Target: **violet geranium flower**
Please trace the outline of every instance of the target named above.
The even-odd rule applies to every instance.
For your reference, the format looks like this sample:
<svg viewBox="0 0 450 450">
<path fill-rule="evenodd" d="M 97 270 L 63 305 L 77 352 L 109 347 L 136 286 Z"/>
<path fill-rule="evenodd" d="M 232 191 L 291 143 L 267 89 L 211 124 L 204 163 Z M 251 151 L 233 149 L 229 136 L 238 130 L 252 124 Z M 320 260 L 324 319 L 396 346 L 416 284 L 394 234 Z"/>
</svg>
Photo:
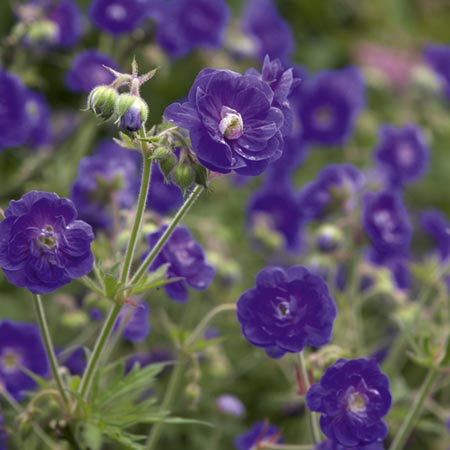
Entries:
<svg viewBox="0 0 450 450">
<path fill-rule="evenodd" d="M 37 384 L 34 380 L 21 369 L 23 367 L 39 376 L 46 377 L 49 371 L 49 367 L 45 349 L 41 337 L 38 326 L 33 324 L 21 323 L 5 320 L 0 322 L 0 383 L 10 395 L 19 400 L 23 397 L 23 392 L 34 388 Z"/>
<path fill-rule="evenodd" d="M 277 427 L 266 422 L 264 421 L 253 424 L 249 430 L 237 437 L 234 442 L 234 445 L 237 450 L 251 450 L 259 447 L 266 443 L 276 444 L 282 442 L 281 433 Z"/>
<path fill-rule="evenodd" d="M 384 447 L 382 443 L 378 442 L 371 443 L 366 445 L 360 445 L 349 447 L 344 446 L 335 441 L 326 440 L 321 442 L 316 446 L 315 450 L 384 450 Z"/>
<path fill-rule="evenodd" d="M 321 277 L 310 272 L 302 266 L 294 266 L 285 270 L 280 267 L 269 266 L 262 270 L 256 277 L 256 287 L 248 290 L 242 294 L 237 303 L 237 318 L 240 323 L 243 334 L 248 341 L 257 347 L 263 347 L 268 355 L 274 358 L 279 358 L 287 352 L 296 353 L 302 351 L 305 346 L 309 344 L 315 347 L 323 346 L 330 341 L 333 324 L 337 313 L 335 301 L 331 296 L 327 286 Z"/>
<path fill-rule="evenodd" d="M 362 358 L 352 360 L 340 359 L 326 370 L 319 383 L 313 384 L 306 394 L 307 405 L 310 410 L 321 413 L 320 424 L 322 432 L 331 440 L 337 442 L 345 447 L 355 447 L 383 441 L 387 434 L 387 427 L 382 418 L 389 412 L 391 405 L 391 397 L 388 377 L 382 373 L 375 359 L 366 359 Z"/>
<path fill-rule="evenodd" d="M 76 220 L 77 212 L 72 202 L 68 199 L 58 197 L 55 193 L 35 191 L 31 191 L 17 201 L 11 201 L 5 212 L 5 218 L 0 224 L 0 265 L 9 282 L 19 287 L 24 287 L 36 294 L 44 294 L 52 292 L 74 279 L 79 278 L 89 273 L 92 269 L 94 260 L 90 245 L 94 238 L 91 226 L 80 220 Z"/>
<path fill-rule="evenodd" d="M 207 289 L 215 275 L 216 269 L 206 262 L 204 251 L 186 227 L 182 226 L 178 226 L 167 241 L 149 269 L 155 270 L 162 265 L 168 263 L 170 264 L 167 271 L 167 278 L 182 277 L 183 280 L 173 282 L 164 286 L 167 295 L 173 300 L 179 302 L 185 302 L 188 298 L 187 286 L 197 290 L 203 290 Z M 164 232 L 167 226 L 162 226 L 156 231 L 146 236 L 151 250 L 155 245 Z"/>
<path fill-rule="evenodd" d="M 280 109 L 273 107 L 274 93 L 268 84 L 254 76 L 244 75 L 228 70 L 203 69 L 198 75 L 189 92 L 188 101 L 183 103 L 174 103 L 165 108 L 164 119 L 189 131 L 192 146 L 201 164 L 211 170 L 222 173 L 236 172 L 243 175 L 259 175 L 265 170 L 270 162 L 279 158 L 282 152 L 283 140 L 280 130 L 284 121 L 284 116 Z"/>
</svg>

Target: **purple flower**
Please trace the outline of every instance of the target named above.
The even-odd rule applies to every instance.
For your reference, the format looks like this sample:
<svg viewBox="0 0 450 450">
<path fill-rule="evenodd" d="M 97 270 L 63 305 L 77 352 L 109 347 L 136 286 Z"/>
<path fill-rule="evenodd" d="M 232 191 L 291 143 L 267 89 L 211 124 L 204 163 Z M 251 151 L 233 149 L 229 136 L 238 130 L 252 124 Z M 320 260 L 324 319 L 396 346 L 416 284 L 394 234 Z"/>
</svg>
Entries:
<svg viewBox="0 0 450 450">
<path fill-rule="evenodd" d="M 262 270 L 256 277 L 256 287 L 248 290 L 242 294 L 237 303 L 237 315 L 244 337 L 255 346 L 263 347 L 268 355 L 274 358 L 279 358 L 287 352 L 299 353 L 308 344 L 318 348 L 330 342 L 333 323 L 336 317 L 337 312 L 335 303 L 325 283 L 322 278 L 309 272 L 304 266 L 294 266 L 285 270 L 280 267 L 269 266 Z"/>
<path fill-rule="evenodd" d="M 179 207 L 183 202 L 183 197 L 181 189 L 172 182 L 166 183 L 163 175 L 158 165 L 153 164 L 152 168 L 151 179 L 147 203 L 147 207 L 160 214 L 165 214 Z"/>
<path fill-rule="evenodd" d="M 232 395 L 228 394 L 224 394 L 219 396 L 216 400 L 216 405 L 219 410 L 224 413 L 232 416 L 239 417 L 243 416 L 245 413 L 245 408 L 241 401 L 236 397 Z"/>
<path fill-rule="evenodd" d="M 301 86 L 298 111 L 304 139 L 309 142 L 328 146 L 333 145 L 342 145 L 347 142 L 352 132 L 356 118 L 363 108 L 365 103 L 364 82 L 362 75 L 356 68 L 349 67 L 341 70 L 329 71 L 322 71 L 314 77 L 305 80 Z"/>
<path fill-rule="evenodd" d="M 151 329 L 149 321 L 150 309 L 147 303 L 141 300 L 136 306 L 126 305 L 122 310 L 114 326 L 115 331 L 121 326 L 121 322 L 125 319 L 126 323 L 123 329 L 123 338 L 131 342 L 136 343 L 144 341 L 149 334 Z"/>
<path fill-rule="evenodd" d="M 202 248 L 193 237 L 188 229 L 183 226 L 178 226 L 167 241 L 149 269 L 154 270 L 164 264 L 169 263 L 167 274 L 167 278 L 180 277 L 184 279 L 166 285 L 165 290 L 169 298 L 178 302 L 183 302 L 187 301 L 188 295 L 187 286 L 197 290 L 203 290 L 207 289 L 215 275 L 215 268 L 206 262 L 204 252 Z M 162 226 L 157 231 L 147 235 L 147 240 L 151 251 L 168 226 Z"/>
<path fill-rule="evenodd" d="M 376 442 L 381 442 L 387 435 L 387 427 L 382 419 L 388 412 L 391 406 L 391 400 L 388 377 L 381 372 L 377 362 L 373 359 L 361 359 L 352 360 L 340 359 L 326 370 L 319 383 L 313 384 L 306 395 L 306 402 L 309 410 L 321 413 L 320 422 L 321 430 L 329 439 L 338 443 L 345 447 L 359 447 Z"/>
<path fill-rule="evenodd" d="M 175 103 L 168 106 L 164 113 L 165 119 L 174 124 L 189 130 L 192 146 L 200 161 L 207 168 L 220 173 L 228 173 L 232 170 L 244 175 L 259 175 L 267 168 L 268 164 L 281 156 L 282 148 L 282 136 L 280 130 L 283 124 L 283 114 L 280 109 L 271 106 L 275 95 L 269 85 L 253 76 L 243 75 L 227 70 L 204 69 L 199 74 L 189 92 L 188 101 L 184 103 Z"/>
<path fill-rule="evenodd" d="M 66 367 L 72 375 L 82 375 L 86 366 L 86 353 L 83 347 L 79 347 L 74 350 L 68 353 L 60 354 L 58 358 L 62 365 Z"/>
<path fill-rule="evenodd" d="M 380 142 L 378 147 L 375 151 L 375 157 L 389 181 L 393 185 L 401 185 L 415 181 L 424 175 L 427 168 L 430 155 L 429 149 L 419 128 L 413 125 L 408 125 L 402 128 L 397 128 L 387 125 L 380 128 Z"/>
<path fill-rule="evenodd" d="M 116 63 L 108 56 L 95 50 L 85 50 L 74 57 L 71 68 L 67 74 L 65 82 L 67 87 L 74 92 L 85 92 L 89 93 L 93 88 L 99 85 L 108 85 L 116 78 L 103 66 L 107 66 L 112 68 L 118 70 Z"/>
<path fill-rule="evenodd" d="M 96 154 L 84 158 L 79 162 L 78 174 L 71 188 L 71 197 L 79 212 L 79 216 L 97 230 L 102 229 L 110 232 L 113 225 L 113 212 L 114 208 L 127 209 L 134 205 L 138 190 L 137 175 L 137 169 L 138 165 L 135 153 L 122 148 L 109 139 L 98 144 Z"/>
<path fill-rule="evenodd" d="M 72 202 L 68 199 L 58 197 L 55 193 L 31 191 L 17 201 L 11 201 L 5 212 L 5 218 L 0 224 L 0 266 L 3 270 L 9 282 L 19 287 L 24 287 L 36 294 L 42 294 L 49 293 L 68 283 L 73 279 L 82 277 L 92 270 L 94 260 L 90 245 L 94 238 L 91 226 L 80 220 L 76 220 L 77 212 Z"/>
<path fill-rule="evenodd" d="M 81 12 L 76 2 L 72 0 L 62 0 L 53 6 L 52 5 L 48 11 L 48 18 L 56 24 L 58 32 L 56 42 L 59 47 L 70 47 L 77 43 L 81 37 L 83 29 L 82 18 Z"/>
<path fill-rule="evenodd" d="M 450 255 L 450 225 L 444 215 L 440 211 L 434 210 L 429 210 L 422 213 L 420 223 L 421 221 L 421 226 L 432 238 L 437 249 L 441 261 L 446 261 Z"/>
<path fill-rule="evenodd" d="M 241 21 L 241 25 L 243 32 L 251 38 L 256 56 L 261 60 L 268 54 L 271 58 L 278 58 L 285 63 L 288 60 L 294 49 L 294 38 L 290 27 L 283 17 L 278 13 L 275 3 L 271 0 L 249 0 L 245 7 Z"/>
<path fill-rule="evenodd" d="M 305 185 L 300 193 L 299 207 L 304 215 L 312 220 L 321 220 L 329 213 L 337 211 L 341 213 L 351 211 L 355 206 L 357 198 L 357 194 L 365 184 L 365 177 L 358 169 L 349 164 L 330 164 L 321 170 L 318 175 L 316 180 Z"/>
<path fill-rule="evenodd" d="M 234 441 L 234 445 L 237 450 L 252 450 L 259 447 L 261 444 L 266 443 L 276 444 L 282 442 L 280 430 L 277 427 L 264 421 L 253 424 L 251 428 L 246 432 L 238 436 Z"/>
<path fill-rule="evenodd" d="M 138 26 L 148 17 L 150 0 L 93 0 L 90 6 L 89 15 L 93 23 L 99 28 L 104 31 L 114 35 L 118 35 L 132 31 Z"/>
<path fill-rule="evenodd" d="M 376 193 L 370 192 L 366 192 L 363 197 L 363 211 L 362 222 L 364 230 L 371 240 L 374 247 L 381 253 L 397 253 L 404 254 L 408 248 L 412 235 L 412 228 L 409 220 L 407 211 L 402 201 L 400 194 L 393 192 L 384 191 Z"/>
<path fill-rule="evenodd" d="M 423 54 L 425 60 L 430 67 L 438 76 L 441 82 L 444 91 L 447 97 L 450 97 L 450 46 L 434 44 L 430 44 L 425 47 Z"/>
<path fill-rule="evenodd" d="M 172 57 L 180 57 L 185 55 L 196 48 L 219 48 L 223 43 L 225 31 L 229 18 L 229 10 L 224 0 L 171 0 L 173 1 L 163 3 L 155 17 L 158 23 L 156 36 L 156 40 L 161 47 Z"/>
<path fill-rule="evenodd" d="M 301 232 L 301 226 L 303 222 L 302 212 L 298 205 L 298 196 L 290 182 L 287 180 L 278 180 L 278 184 L 274 181 L 267 182 L 262 188 L 254 193 L 249 202 L 247 209 L 247 223 L 252 228 L 258 227 L 259 223 L 263 221 L 265 226 L 281 234 L 284 239 L 284 246 L 286 250 L 295 251 L 299 251 Z"/>
<path fill-rule="evenodd" d="M 50 110 L 46 100 L 42 94 L 38 92 L 30 90 L 27 90 L 26 94 L 25 107 L 27 118 L 27 133 L 26 144 L 31 146 L 33 148 L 37 148 L 49 144 L 51 137 L 50 114 Z"/>
<path fill-rule="evenodd" d="M 7 392 L 15 398 L 19 400 L 23 397 L 23 392 L 33 389 L 37 383 L 21 369 L 23 367 L 41 377 L 46 377 L 49 371 L 49 366 L 45 350 L 38 327 L 33 324 L 19 323 L 5 320 L 0 322 L 0 384 L 4 386 Z"/>
<path fill-rule="evenodd" d="M 17 76 L 0 69 L 0 150 L 9 147 L 15 147 L 23 144 L 27 137 L 27 131 L 28 117 L 26 109 L 27 92 L 22 82 Z"/>
<path fill-rule="evenodd" d="M 382 443 L 378 442 L 371 443 L 366 445 L 360 445 L 349 447 L 341 445 L 337 442 L 328 440 L 322 442 L 318 444 L 315 450 L 384 450 L 384 447 Z"/>
</svg>

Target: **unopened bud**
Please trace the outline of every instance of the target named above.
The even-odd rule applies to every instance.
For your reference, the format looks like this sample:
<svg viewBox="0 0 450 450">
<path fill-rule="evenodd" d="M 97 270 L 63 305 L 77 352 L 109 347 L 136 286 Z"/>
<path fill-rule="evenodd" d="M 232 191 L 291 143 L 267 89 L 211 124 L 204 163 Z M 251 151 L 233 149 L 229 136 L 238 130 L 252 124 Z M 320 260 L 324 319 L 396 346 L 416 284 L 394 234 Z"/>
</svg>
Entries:
<svg viewBox="0 0 450 450">
<path fill-rule="evenodd" d="M 316 243 L 318 250 L 324 253 L 330 253 L 335 251 L 341 246 L 343 238 L 342 232 L 336 227 L 332 225 L 326 224 L 319 228 L 316 238 Z"/>
<path fill-rule="evenodd" d="M 165 178 L 166 182 L 168 182 L 168 178 L 172 170 L 173 170 L 177 163 L 177 159 L 175 155 L 174 154 L 170 154 L 164 159 L 159 160 L 159 166 Z"/>
<path fill-rule="evenodd" d="M 115 104 L 117 99 L 119 95 L 117 91 L 113 88 L 109 86 L 102 85 L 96 87 L 92 89 L 88 97 L 88 108 L 92 111 L 98 116 L 106 120 L 112 117 L 114 113 Z"/>
<path fill-rule="evenodd" d="M 174 170 L 172 174 L 172 181 L 181 188 L 183 192 L 186 192 L 189 187 L 191 186 L 195 179 L 195 175 L 194 171 L 190 165 L 178 165 Z"/>
<path fill-rule="evenodd" d="M 56 23 L 50 20 L 41 20 L 30 24 L 27 30 L 26 37 L 31 43 L 36 44 L 52 44 L 57 42 L 59 32 Z"/>
<path fill-rule="evenodd" d="M 118 118 L 120 127 L 130 132 L 138 131 L 146 121 L 148 116 L 148 105 L 142 98 L 131 94 L 121 94 L 117 99 L 115 106 L 115 113 Z"/>
</svg>

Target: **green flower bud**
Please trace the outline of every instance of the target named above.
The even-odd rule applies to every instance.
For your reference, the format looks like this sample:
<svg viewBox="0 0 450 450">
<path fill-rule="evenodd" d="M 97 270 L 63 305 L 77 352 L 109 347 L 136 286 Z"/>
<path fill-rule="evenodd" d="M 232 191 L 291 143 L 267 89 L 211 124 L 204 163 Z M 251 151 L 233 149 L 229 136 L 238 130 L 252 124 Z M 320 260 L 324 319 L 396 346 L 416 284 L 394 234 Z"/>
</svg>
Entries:
<svg viewBox="0 0 450 450">
<path fill-rule="evenodd" d="M 58 30 L 57 26 L 55 22 L 50 20 L 40 20 L 29 25 L 28 29 L 26 34 L 29 41 L 35 44 L 50 44 L 56 42 L 58 35 Z"/>
<path fill-rule="evenodd" d="M 341 247 L 343 240 L 343 235 L 339 228 L 330 224 L 326 224 L 321 226 L 317 232 L 316 239 L 316 245 L 319 251 L 325 253 L 331 253 Z"/>
<path fill-rule="evenodd" d="M 176 156 L 171 153 L 164 159 L 159 160 L 159 166 L 165 178 L 166 182 L 169 182 L 168 178 L 171 172 L 174 168 L 178 162 Z"/>
<path fill-rule="evenodd" d="M 119 96 L 118 92 L 114 88 L 105 85 L 101 85 L 96 87 L 92 89 L 88 97 L 88 103 L 87 107 L 97 115 L 106 120 L 113 116 L 116 101 Z"/>
<path fill-rule="evenodd" d="M 172 181 L 181 188 L 184 194 L 190 186 L 191 186 L 195 179 L 195 175 L 194 171 L 190 165 L 178 165 L 174 170 L 172 174 Z"/>
<path fill-rule="evenodd" d="M 148 111 L 149 109 L 147 103 L 142 98 L 132 94 L 120 94 L 115 103 L 115 113 L 118 118 L 120 128 L 133 132 L 138 131 L 145 123 L 148 117 Z"/>
</svg>

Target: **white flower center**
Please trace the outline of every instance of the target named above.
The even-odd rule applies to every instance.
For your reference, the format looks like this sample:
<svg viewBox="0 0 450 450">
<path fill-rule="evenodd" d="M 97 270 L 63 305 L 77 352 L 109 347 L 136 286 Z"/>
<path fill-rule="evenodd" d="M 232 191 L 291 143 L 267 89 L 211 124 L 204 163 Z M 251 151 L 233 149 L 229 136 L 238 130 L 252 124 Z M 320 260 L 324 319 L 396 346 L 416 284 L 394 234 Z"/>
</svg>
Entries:
<svg viewBox="0 0 450 450">
<path fill-rule="evenodd" d="M 243 121 L 241 115 L 236 111 L 228 107 L 223 106 L 221 112 L 221 116 L 222 118 L 219 124 L 219 130 L 223 136 L 229 139 L 235 140 L 241 137 L 243 133 Z"/>
<path fill-rule="evenodd" d="M 21 364 L 21 357 L 17 352 L 10 348 L 6 348 L 2 353 L 0 359 L 0 366 L 1 370 L 5 373 L 11 373 L 16 371 L 20 368 Z"/>
<path fill-rule="evenodd" d="M 127 14 L 126 9 L 121 5 L 116 3 L 111 5 L 107 8 L 107 9 L 106 13 L 109 18 L 118 21 L 122 21 L 126 18 Z"/>
</svg>

